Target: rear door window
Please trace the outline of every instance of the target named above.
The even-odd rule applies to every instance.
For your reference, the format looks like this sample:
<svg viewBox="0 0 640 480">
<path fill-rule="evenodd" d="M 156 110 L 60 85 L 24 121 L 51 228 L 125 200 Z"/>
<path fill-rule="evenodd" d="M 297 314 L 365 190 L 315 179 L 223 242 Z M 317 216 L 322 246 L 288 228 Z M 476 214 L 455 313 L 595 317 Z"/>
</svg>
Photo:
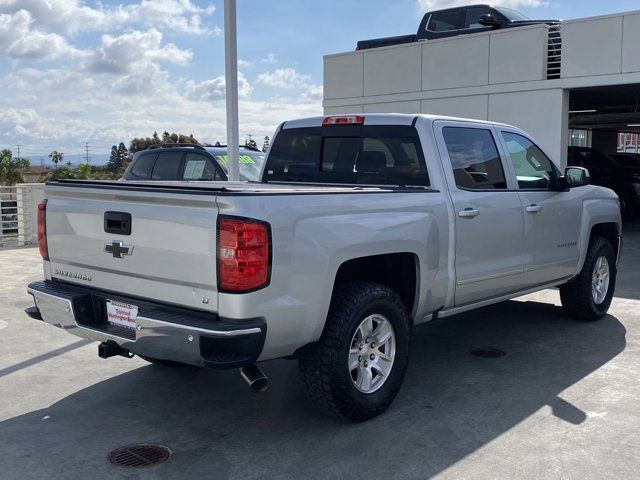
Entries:
<svg viewBox="0 0 640 480">
<path fill-rule="evenodd" d="M 502 190 L 507 189 L 507 183 L 501 159 L 491 131 L 487 129 L 459 127 L 444 127 L 443 135 L 453 170 L 456 185 L 460 188 L 471 190 Z"/>
<path fill-rule="evenodd" d="M 320 183 L 419 186 L 429 186 L 429 181 L 424 156 L 416 129 L 408 126 L 328 126 L 311 128 L 287 129 L 280 131 L 276 137 L 267 160 L 264 177 L 265 181 L 291 181 Z"/>
<path fill-rule="evenodd" d="M 185 161 L 185 165 L 183 173 L 183 180 L 192 181 L 203 180 L 223 180 L 218 168 L 215 167 L 212 160 L 206 156 L 196 153 L 189 152 L 186 156 Z"/>
<path fill-rule="evenodd" d="M 182 151 L 171 151 L 167 152 L 161 152 L 158 156 L 158 158 L 153 168 L 151 179 L 155 180 L 176 181 L 181 179 L 180 172 L 183 153 Z"/>
<path fill-rule="evenodd" d="M 154 162 L 157 156 L 157 152 L 152 152 L 154 153 L 140 155 L 132 164 L 131 168 L 125 175 L 125 180 L 148 180 L 150 177 Z"/>
</svg>

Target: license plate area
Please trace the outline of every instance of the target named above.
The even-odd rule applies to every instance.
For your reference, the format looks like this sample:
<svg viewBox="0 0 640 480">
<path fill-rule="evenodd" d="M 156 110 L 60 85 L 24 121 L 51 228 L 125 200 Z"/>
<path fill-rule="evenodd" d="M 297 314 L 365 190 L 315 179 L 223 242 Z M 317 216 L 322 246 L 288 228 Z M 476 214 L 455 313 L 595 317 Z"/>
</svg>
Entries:
<svg viewBox="0 0 640 480">
<path fill-rule="evenodd" d="M 122 302 L 107 299 L 105 300 L 106 318 L 109 325 L 119 328 L 125 329 L 131 333 L 135 333 L 136 327 L 136 320 L 138 313 L 138 306 Z"/>
</svg>

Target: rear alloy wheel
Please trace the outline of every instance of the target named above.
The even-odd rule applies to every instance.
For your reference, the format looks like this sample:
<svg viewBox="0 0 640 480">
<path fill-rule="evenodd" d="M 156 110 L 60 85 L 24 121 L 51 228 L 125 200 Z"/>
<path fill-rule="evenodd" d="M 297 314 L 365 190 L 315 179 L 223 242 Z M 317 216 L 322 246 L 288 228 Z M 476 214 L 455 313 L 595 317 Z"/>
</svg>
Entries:
<svg viewBox="0 0 640 480">
<path fill-rule="evenodd" d="M 396 348 L 395 335 L 390 321 L 382 315 L 370 315 L 362 321 L 356 330 L 352 339 L 348 363 L 348 369 L 355 387 L 361 392 L 367 394 L 372 393 L 381 388 L 389 377 L 393 366 Z"/>
<path fill-rule="evenodd" d="M 368 420 L 384 412 L 390 405 L 397 394 L 405 376 L 409 355 L 410 322 L 403 303 L 394 291 L 383 285 L 367 282 L 346 282 L 337 286 L 322 336 L 319 341 L 303 349 L 299 362 L 300 373 L 310 399 L 321 408 L 356 422 Z"/>
<path fill-rule="evenodd" d="M 560 287 L 560 294 L 563 307 L 574 318 L 587 321 L 597 320 L 605 316 L 611 304 L 615 288 L 616 276 L 615 254 L 611 245 L 607 240 L 595 236 L 591 241 L 582 270 L 578 276 L 569 283 Z"/>
</svg>

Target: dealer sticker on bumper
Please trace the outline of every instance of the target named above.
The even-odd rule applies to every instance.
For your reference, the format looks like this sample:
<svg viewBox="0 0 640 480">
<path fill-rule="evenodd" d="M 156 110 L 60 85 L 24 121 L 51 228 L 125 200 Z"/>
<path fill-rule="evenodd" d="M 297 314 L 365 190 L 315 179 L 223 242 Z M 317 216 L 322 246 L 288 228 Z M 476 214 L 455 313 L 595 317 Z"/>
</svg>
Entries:
<svg viewBox="0 0 640 480">
<path fill-rule="evenodd" d="M 110 300 L 106 300 L 107 320 L 109 324 L 121 326 L 135 330 L 136 326 L 136 319 L 138 312 L 138 307 L 134 305 L 119 302 Z"/>
</svg>

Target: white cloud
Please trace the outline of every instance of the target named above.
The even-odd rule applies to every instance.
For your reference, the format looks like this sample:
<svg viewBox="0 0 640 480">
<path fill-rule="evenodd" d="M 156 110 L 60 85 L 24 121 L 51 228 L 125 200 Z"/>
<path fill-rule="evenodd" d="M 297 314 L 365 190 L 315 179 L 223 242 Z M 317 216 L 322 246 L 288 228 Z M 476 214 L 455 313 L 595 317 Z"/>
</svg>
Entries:
<svg viewBox="0 0 640 480">
<path fill-rule="evenodd" d="M 162 45 L 162 33 L 154 29 L 144 31 L 135 31 L 117 36 L 105 35 L 101 36 L 101 44 L 93 53 L 88 65 L 90 70 L 97 73 L 108 73 L 117 74 L 130 73 L 135 70 L 142 70 L 152 62 L 169 63 L 184 65 L 190 62 L 193 55 L 190 50 L 182 50 L 172 43 Z"/>
<path fill-rule="evenodd" d="M 422 11 L 426 11 L 435 10 L 458 6 L 476 4 L 479 2 L 472 0 L 417 0 L 418 5 Z M 547 0 L 494 0 L 491 4 L 495 6 L 503 6 L 512 8 L 525 7 L 540 7 L 548 4 Z"/>
<path fill-rule="evenodd" d="M 181 47 L 182 34 L 172 44 L 164 38 L 168 31 L 189 34 L 214 34 L 218 31 L 209 20 L 215 8 L 196 5 L 195 0 L 135 0 L 119 7 L 81 0 L 0 0 L 0 58 L 49 60 L 53 63 L 11 62 L 8 73 L 0 74 L 0 148 L 22 143 L 28 156 L 32 152 L 44 153 L 56 149 L 63 151 L 75 162 L 85 140 L 91 143 L 92 153 L 108 152 L 109 145 L 135 137 L 166 130 L 193 134 L 204 141 L 223 140 L 226 134 L 223 75 L 199 82 L 188 77 L 176 78 L 166 65 L 187 65 L 193 60 L 193 51 Z M 264 57 L 238 63 L 244 67 L 259 65 L 274 70 L 263 73 L 257 83 L 287 90 L 287 97 L 254 98 L 254 81 L 239 73 L 240 120 L 241 134 L 271 135 L 278 124 L 288 118 L 322 114 L 321 86 L 315 84 L 310 76 L 289 68 L 267 67 L 279 62 L 273 53 Z M 73 35 L 83 32 L 98 32 L 104 35 L 82 35 L 82 42 L 93 41 L 92 45 L 73 46 Z"/>
<path fill-rule="evenodd" d="M 108 7 L 98 3 L 95 8 L 87 5 L 82 0 L 0 0 L 0 13 L 12 14 L 22 10 L 29 11 L 34 20 L 34 24 L 38 29 L 68 35 L 72 35 L 81 31 L 102 31 L 140 25 L 172 30 L 180 33 L 193 35 L 212 34 L 220 34 L 220 27 L 205 24 L 201 18 L 212 15 L 215 11 L 215 6 L 198 7 L 190 0 L 142 0 L 138 3 Z"/>
<path fill-rule="evenodd" d="M 107 21 L 107 12 L 101 7 L 95 9 L 85 5 L 77 0 L 0 0 L 0 13 L 15 13 L 21 10 L 27 10 L 32 16 L 36 27 L 46 30 L 60 33 L 71 34 L 81 30 L 87 30 L 102 27 Z"/>
<path fill-rule="evenodd" d="M 108 154 L 110 145 L 122 141 L 127 142 L 135 136 L 150 136 L 154 130 L 161 132 L 166 130 L 192 134 L 204 141 L 224 141 L 226 134 L 223 76 L 202 82 L 185 79 L 174 80 L 156 64 L 150 62 L 141 70 L 134 67 L 125 74 L 94 74 L 73 66 L 40 70 L 33 68 L 19 69 L 0 78 L 0 148 L 13 146 L 18 142 L 24 145 L 27 153 L 45 153 L 55 149 L 62 150 L 74 162 L 82 150 L 84 141 L 90 141 L 92 154 Z M 279 123 L 287 119 L 322 114 L 319 86 L 309 87 L 300 96 L 288 98 L 277 97 L 264 100 L 254 99 L 249 81 L 240 74 L 240 130 L 242 136 L 249 133 L 258 136 L 271 135 Z"/>
<path fill-rule="evenodd" d="M 226 82 L 224 76 L 219 76 L 213 79 L 201 82 L 187 81 L 186 84 L 185 95 L 190 99 L 198 101 L 212 101 L 224 99 L 226 96 Z M 250 97 L 253 89 L 249 82 L 243 74 L 239 71 L 238 78 L 238 95 L 240 99 L 246 99 Z"/>
<path fill-rule="evenodd" d="M 306 102 L 318 102 L 322 100 L 323 96 L 323 86 L 321 85 L 312 84 L 302 93 L 300 97 L 301 101 Z"/>
<path fill-rule="evenodd" d="M 238 59 L 238 66 L 241 67 L 249 67 L 254 65 L 255 63 L 256 62 L 243 60 L 242 59 Z"/>
<path fill-rule="evenodd" d="M 281 68 L 271 72 L 266 72 L 259 75 L 257 81 L 262 84 L 273 87 L 287 89 L 292 89 L 298 87 L 305 87 L 311 83 L 311 77 L 308 75 L 300 74 L 293 68 Z"/>
<path fill-rule="evenodd" d="M 79 50 L 70 45 L 64 37 L 54 33 L 46 33 L 32 28 L 34 20 L 31 14 L 25 10 L 20 10 L 12 14 L 0 14 L 0 52 L 10 58 L 17 59 L 53 59 L 81 54 Z"/>
<path fill-rule="evenodd" d="M 141 22 L 148 25 L 163 26 L 180 33 L 197 35 L 208 34 L 220 35 L 221 31 L 220 27 L 203 25 L 201 15 L 212 15 L 215 11 L 214 5 L 204 8 L 196 6 L 189 0 L 143 0 L 139 3 L 119 8 L 115 16 L 125 22 L 132 23 Z"/>
</svg>

